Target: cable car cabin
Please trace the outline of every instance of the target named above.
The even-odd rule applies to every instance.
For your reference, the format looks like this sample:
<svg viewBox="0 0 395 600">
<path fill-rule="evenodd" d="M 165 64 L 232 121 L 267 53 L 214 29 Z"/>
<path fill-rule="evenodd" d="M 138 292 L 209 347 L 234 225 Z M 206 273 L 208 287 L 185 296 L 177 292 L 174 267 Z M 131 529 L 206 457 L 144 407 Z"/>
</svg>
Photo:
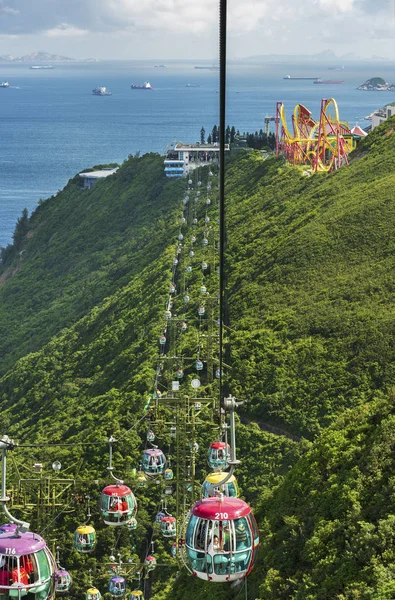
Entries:
<svg viewBox="0 0 395 600">
<path fill-rule="evenodd" d="M 144 600 L 143 593 L 141 590 L 135 590 L 131 592 L 129 596 L 129 600 Z"/>
<path fill-rule="evenodd" d="M 164 512 L 159 512 L 156 514 L 155 521 L 158 524 L 160 524 L 162 520 L 166 515 Z"/>
<path fill-rule="evenodd" d="M 0 535 L 0 592 L 2 600 L 10 599 L 20 599 L 29 593 L 35 596 L 28 596 L 37 600 L 45 600 L 53 597 L 55 590 L 55 561 L 44 540 L 37 534 L 30 532 L 16 532 L 5 532 Z"/>
<path fill-rule="evenodd" d="M 56 593 L 60 593 L 67 592 L 71 586 L 72 582 L 71 576 L 66 570 L 62 569 L 56 569 L 55 574 L 55 589 Z"/>
<path fill-rule="evenodd" d="M 211 444 L 208 453 L 208 463 L 211 468 L 216 469 L 224 469 L 228 468 L 231 455 L 230 450 L 230 445 L 222 441 L 216 441 Z"/>
<path fill-rule="evenodd" d="M 101 494 L 100 505 L 100 511 L 104 521 L 107 525 L 116 526 L 126 525 L 129 520 L 134 517 L 137 511 L 137 503 L 134 494 L 128 486 L 119 484 L 117 485 L 110 485 L 104 488 Z"/>
<path fill-rule="evenodd" d="M 137 522 L 136 518 L 132 517 L 127 523 L 127 528 L 131 530 L 135 530 L 137 527 Z"/>
<path fill-rule="evenodd" d="M 215 498 L 205 498 L 195 503 L 191 510 L 187 527 L 185 549 L 189 565 L 195 576 L 208 581 L 219 582 L 233 581 L 247 576 L 253 568 L 259 545 L 259 534 L 255 520 L 247 503 L 238 498 Z"/>
<path fill-rule="evenodd" d="M 120 576 L 115 576 L 110 579 L 108 587 L 110 594 L 114 597 L 121 597 L 125 595 L 126 591 L 126 583 L 125 578 L 124 578 Z"/>
<path fill-rule="evenodd" d="M 101 600 L 101 596 L 100 591 L 96 588 L 92 587 L 87 590 L 85 597 L 86 600 Z"/>
<path fill-rule="evenodd" d="M 157 565 L 157 562 L 155 557 L 151 555 L 147 556 L 144 562 L 144 565 L 149 571 L 155 569 Z"/>
<path fill-rule="evenodd" d="M 216 495 L 220 492 L 227 497 L 238 497 L 239 491 L 236 479 L 233 475 L 228 480 L 224 485 L 218 486 L 218 483 L 224 479 L 228 474 L 225 472 L 215 472 L 208 475 L 205 480 L 202 487 L 203 498 L 212 497 Z"/>
<path fill-rule="evenodd" d="M 139 472 L 136 482 L 137 487 L 146 487 L 147 485 L 147 478 L 144 474 L 143 472 Z"/>
<path fill-rule="evenodd" d="M 143 455 L 142 462 L 142 467 L 145 474 L 150 477 L 154 477 L 156 475 L 162 474 L 165 468 L 166 463 L 166 459 L 163 453 L 160 449 L 146 449 Z"/>
<path fill-rule="evenodd" d="M 166 516 L 161 519 L 161 532 L 163 536 L 167 538 L 174 537 L 176 536 L 176 518 L 172 516 Z"/>
<path fill-rule="evenodd" d="M 163 475 L 165 480 L 172 480 L 174 476 L 173 470 L 169 468 L 165 469 L 165 470 Z"/>
<path fill-rule="evenodd" d="M 87 553 L 93 551 L 96 543 L 96 534 L 95 530 L 92 526 L 86 525 L 82 525 L 77 528 L 74 534 L 74 548 L 78 551 L 83 553 Z"/>
</svg>

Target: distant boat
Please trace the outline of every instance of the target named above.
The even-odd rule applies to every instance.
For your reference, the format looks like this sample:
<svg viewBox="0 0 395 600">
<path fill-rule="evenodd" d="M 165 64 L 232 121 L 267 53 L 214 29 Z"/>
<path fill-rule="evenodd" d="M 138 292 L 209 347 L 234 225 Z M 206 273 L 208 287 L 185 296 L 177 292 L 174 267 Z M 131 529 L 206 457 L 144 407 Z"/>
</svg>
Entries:
<svg viewBox="0 0 395 600">
<path fill-rule="evenodd" d="M 150 83 L 151 82 L 146 81 L 143 85 L 132 84 L 131 87 L 131 89 L 152 90 L 154 89 Z"/>
<path fill-rule="evenodd" d="M 317 80 L 320 78 L 316 77 L 312 77 L 296 76 L 292 76 L 288 75 L 283 78 L 285 80 Z"/>
<path fill-rule="evenodd" d="M 318 79 L 313 82 L 315 84 L 323 84 L 327 85 L 334 84 L 343 84 L 346 82 L 339 80 L 326 80 Z"/>
<path fill-rule="evenodd" d="M 54 69 L 54 66 L 50 65 L 32 65 L 34 66 L 30 66 L 30 69 L 36 70 L 43 69 Z"/>
<path fill-rule="evenodd" d="M 164 64 L 160 64 L 158 65 L 154 65 L 154 68 L 166 68 L 166 65 Z"/>
<path fill-rule="evenodd" d="M 341 71 L 345 69 L 345 67 L 343 66 L 337 66 L 333 67 L 328 67 L 328 70 L 332 70 Z"/>
<path fill-rule="evenodd" d="M 202 86 L 198 84 L 193 84 L 187 83 L 185 87 L 190 88 L 199 88 Z"/>
<path fill-rule="evenodd" d="M 102 86 L 96 86 L 92 91 L 93 95 L 102 96 L 108 96 L 113 94 L 107 90 L 106 87 Z"/>
<path fill-rule="evenodd" d="M 9 85 L 8 81 L 5 81 L 0 83 L 0 88 L 8 88 L 9 86 Z"/>
</svg>

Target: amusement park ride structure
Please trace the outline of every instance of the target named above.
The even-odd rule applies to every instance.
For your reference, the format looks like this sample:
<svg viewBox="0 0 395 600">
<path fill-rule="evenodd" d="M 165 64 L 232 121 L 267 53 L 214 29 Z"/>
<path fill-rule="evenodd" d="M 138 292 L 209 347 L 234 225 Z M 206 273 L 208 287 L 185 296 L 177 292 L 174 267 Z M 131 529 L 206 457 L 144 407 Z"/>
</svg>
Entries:
<svg viewBox="0 0 395 600">
<path fill-rule="evenodd" d="M 347 123 L 340 121 L 338 106 L 334 98 L 322 99 L 319 117 L 318 121 L 314 120 L 310 111 L 300 103 L 295 106 L 292 117 L 292 129 L 288 126 L 283 102 L 278 102 L 276 106 L 276 156 L 283 155 L 288 162 L 295 166 L 300 166 L 313 172 L 326 172 L 335 170 L 348 163 L 348 154 L 356 147 L 359 137 L 352 134 Z"/>
</svg>

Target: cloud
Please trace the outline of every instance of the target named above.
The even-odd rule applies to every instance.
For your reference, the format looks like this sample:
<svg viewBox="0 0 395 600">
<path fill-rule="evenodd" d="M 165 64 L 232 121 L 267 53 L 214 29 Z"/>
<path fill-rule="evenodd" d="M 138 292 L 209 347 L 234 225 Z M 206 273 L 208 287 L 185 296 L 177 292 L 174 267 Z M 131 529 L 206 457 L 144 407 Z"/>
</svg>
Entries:
<svg viewBox="0 0 395 600">
<path fill-rule="evenodd" d="M 176 46 L 179 39 L 188 44 L 194 42 L 198 48 L 199 41 L 213 38 L 218 25 L 218 0 L 201 0 L 194 2 L 183 0 L 0 0 L 0 35 L 44 35 L 50 38 L 82 38 L 91 34 L 144 37 L 155 43 L 155 39 L 165 39 L 171 53 L 172 44 Z M 364 38 L 378 38 L 378 32 L 388 29 L 394 18 L 394 0 L 232 0 L 228 6 L 228 28 L 230 37 L 246 40 L 249 36 L 265 50 L 265 39 L 279 39 L 279 52 L 288 45 L 294 48 L 307 37 L 318 46 L 326 39 L 346 45 Z"/>
<path fill-rule="evenodd" d="M 78 37 L 86 36 L 89 32 L 85 29 L 81 29 L 73 26 L 71 26 L 65 23 L 61 23 L 56 27 L 52 29 L 47 30 L 45 33 L 46 36 L 51 38 Z"/>
<path fill-rule="evenodd" d="M 16 15 L 20 13 L 20 10 L 7 6 L 0 6 L 0 14 L 11 15 Z"/>
<path fill-rule="evenodd" d="M 333 14 L 344 13 L 348 13 L 352 11 L 354 6 L 354 0 L 318 0 L 317 4 L 319 8 L 325 12 Z"/>
<path fill-rule="evenodd" d="M 62 24 L 67 23 L 68 27 L 83 30 L 106 33 L 130 29 L 171 31 L 200 33 L 215 23 L 217 19 L 217 4 L 211 0 L 201 0 L 197 3 L 180 0 L 39 0 L 30 3 L 24 0 L 9 0 L 7 9 L 18 17 L 12 20 L 8 19 L 0 20 L 0 32 L 9 33 L 24 33 L 29 34 L 62 28 Z M 2 5 L 0 0 L 0 11 Z"/>
</svg>

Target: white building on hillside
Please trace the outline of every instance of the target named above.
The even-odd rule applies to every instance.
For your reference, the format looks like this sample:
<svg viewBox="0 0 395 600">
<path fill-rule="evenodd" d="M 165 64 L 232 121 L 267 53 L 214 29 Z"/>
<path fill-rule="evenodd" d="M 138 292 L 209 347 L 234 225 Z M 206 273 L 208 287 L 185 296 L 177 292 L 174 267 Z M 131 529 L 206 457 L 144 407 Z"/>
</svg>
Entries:
<svg viewBox="0 0 395 600">
<path fill-rule="evenodd" d="M 372 131 L 376 127 L 380 125 L 389 118 L 395 115 L 395 103 L 391 103 L 382 108 L 379 109 L 372 113 L 371 117 L 372 127 Z"/>
<path fill-rule="evenodd" d="M 169 146 L 166 157 L 164 161 L 165 169 L 165 173 L 167 177 L 181 177 L 186 174 L 192 169 L 212 163 L 218 163 L 218 159 L 220 148 L 219 143 L 209 144 L 185 144 L 177 141 Z M 229 151 L 229 144 L 225 144 L 225 151 Z"/>
<path fill-rule="evenodd" d="M 118 169 L 118 167 L 114 168 L 105 168 L 101 170 L 94 171 L 81 173 L 78 175 L 84 180 L 84 189 L 89 189 L 93 187 L 96 182 L 100 179 L 105 178 L 115 173 Z"/>
</svg>

